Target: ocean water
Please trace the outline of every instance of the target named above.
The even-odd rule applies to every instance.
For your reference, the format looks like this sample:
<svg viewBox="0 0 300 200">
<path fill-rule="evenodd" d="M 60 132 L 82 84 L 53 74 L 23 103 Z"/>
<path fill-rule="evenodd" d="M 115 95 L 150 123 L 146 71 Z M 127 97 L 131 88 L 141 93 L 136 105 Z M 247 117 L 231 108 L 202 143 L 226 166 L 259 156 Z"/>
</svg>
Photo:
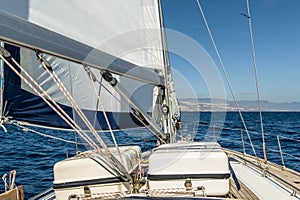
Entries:
<svg viewBox="0 0 300 200">
<path fill-rule="evenodd" d="M 53 165 L 57 162 L 64 159 L 69 156 L 74 156 L 76 151 L 76 145 L 52 139 L 27 131 L 15 126 L 7 125 L 7 133 L 0 129 L 0 176 L 12 170 L 16 170 L 17 174 L 16 185 L 24 185 L 25 195 L 26 199 L 47 189 L 52 186 L 53 180 Z M 202 113 L 188 112 L 184 112 L 182 116 L 183 125 L 182 136 L 197 141 L 217 141 L 224 147 L 240 151 L 243 151 L 241 135 L 243 135 L 245 142 L 245 151 L 249 154 L 253 154 L 246 132 L 240 130 L 243 126 L 238 113 L 233 112 L 223 113 L 212 113 L 206 112 Z M 267 112 L 263 114 L 265 138 L 267 149 L 267 156 L 270 161 L 281 164 L 281 159 L 278 145 L 277 136 L 278 134 L 286 166 L 300 172 L 300 113 L 296 112 Z M 140 145 L 143 150 L 148 150 L 152 148 L 156 145 L 155 138 L 143 128 L 114 133 L 120 146 L 130 144 Z M 255 150 L 258 156 L 263 157 L 262 145 L 262 141 L 260 132 L 261 128 L 260 124 L 259 113 L 253 112 L 247 112 L 243 114 L 249 133 L 251 139 L 255 147 Z M 74 141 L 77 137 L 71 132 L 64 132 L 52 130 L 47 130 L 35 128 L 35 130 L 54 136 Z M 111 136 L 103 134 L 103 138 L 108 142 Z M 82 151 L 86 150 L 85 146 L 79 144 L 78 148 Z M 4 192 L 4 184 L 0 182 L 0 192 Z"/>
</svg>

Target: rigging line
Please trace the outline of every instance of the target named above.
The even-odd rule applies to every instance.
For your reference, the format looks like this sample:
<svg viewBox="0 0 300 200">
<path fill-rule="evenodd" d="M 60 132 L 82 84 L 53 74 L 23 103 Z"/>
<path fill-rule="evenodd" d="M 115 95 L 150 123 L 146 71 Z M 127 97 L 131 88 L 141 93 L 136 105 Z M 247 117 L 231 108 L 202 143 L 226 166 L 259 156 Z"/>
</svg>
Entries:
<svg viewBox="0 0 300 200">
<path fill-rule="evenodd" d="M 22 125 L 17 122 L 12 122 L 12 124 L 21 128 L 26 131 L 28 131 L 42 136 L 52 139 L 68 143 L 75 144 L 83 144 L 85 143 L 80 143 L 72 141 L 57 137 L 46 134 L 39 131 L 34 130 Z"/>
<path fill-rule="evenodd" d="M 74 128 L 73 124 L 72 124 L 67 120 L 65 118 L 61 113 L 57 111 L 57 110 L 41 93 L 37 91 L 38 90 L 31 85 L 33 84 L 30 84 L 26 78 L 25 78 L 1 55 L 0 54 L 0 58 L 3 59 L 4 59 L 5 63 L 17 74 L 28 86 L 46 102 L 49 106 L 50 107 L 63 119 L 76 131 L 79 129 Z M 109 158 L 104 154 L 101 152 L 99 148 L 89 136 L 87 136 L 85 132 L 80 129 L 81 130 L 83 134 L 80 134 L 80 132 L 78 132 L 82 137 L 82 138 L 86 140 L 88 144 L 100 153 L 106 160 L 107 158 L 107 162 L 111 163 L 114 168 L 115 171 L 128 177 L 127 174 L 123 174 L 124 170 L 118 168 L 117 164 L 111 159 L 115 158 L 110 154 L 108 155 L 110 156 Z M 12 61 L 21 69 L 24 74 L 28 76 L 28 77 L 43 93 L 45 95 L 49 98 L 51 99 L 52 103 L 56 105 L 61 109 L 56 103 L 41 87 L 25 70 L 22 66 L 11 57 Z M 75 122 L 72 122 L 76 125 L 80 128 Z M 69 117 L 65 112 L 62 113 L 64 113 Z M 45 65 L 45 63 L 42 64 Z"/>
<path fill-rule="evenodd" d="M 102 82 L 97 79 L 95 75 L 93 75 L 93 80 L 94 78 L 96 82 L 102 87 L 113 97 L 125 108 L 128 106 L 129 105 L 127 105 L 123 102 L 106 87 Z M 159 142 L 165 143 L 164 139 L 163 141 L 160 137 L 158 137 L 154 131 L 139 118 L 133 111 L 131 114 L 145 127 L 158 139 L 161 141 Z M 90 73 L 92 73 L 87 67 L 86 70 L 89 70 Z M 101 79 L 102 81 L 102 76 Z"/>
<path fill-rule="evenodd" d="M 72 96 L 74 96 L 73 86 L 72 81 L 71 64 L 71 62 L 68 63 L 69 73 L 69 75 L 68 79 L 69 77 L 70 91 Z M 74 139 L 77 143 L 78 141 L 78 140 L 76 132 L 74 130 Z M 77 154 L 78 150 L 78 145 L 79 144 L 75 143 L 75 151 Z M 72 108 L 72 112 L 73 116 L 76 116 L 75 113 L 73 106 Z M 73 120 L 76 121 L 76 118 Z"/>
<path fill-rule="evenodd" d="M 145 127 L 158 139 L 159 139 L 162 144 L 166 143 L 165 142 L 163 139 L 158 136 L 157 135 L 154 130 L 153 130 L 140 119 L 133 111 L 131 114 Z M 123 106 L 126 108 L 128 106 L 124 103 L 115 95 L 100 81 L 94 76 L 96 78 L 96 82 L 102 86 L 100 87 L 102 87 L 113 97 Z"/>
<path fill-rule="evenodd" d="M 23 76 L 6 60 L 2 54 L 0 54 L 0 57 L 11 69 L 13 71 L 29 86 L 32 90 L 46 102 L 49 106 L 50 107 L 63 119 L 75 130 L 70 122 L 64 118 L 64 116 L 59 112 L 57 110 L 41 93 L 37 91 L 37 89 L 30 84 L 27 79 Z M 19 67 L 30 80 L 42 91 L 44 95 L 45 95 L 52 100 L 52 101 L 55 105 L 56 103 L 41 87 L 24 69 L 24 68 L 15 61 L 14 58 L 10 57 L 11 59 L 17 67 Z M 99 148 L 96 144 L 93 146 L 94 141 L 91 141 L 90 145 L 94 148 L 97 149 Z M 88 138 L 83 137 L 88 143 L 88 140 L 91 138 L 87 137 Z M 118 169 L 115 165 L 116 169 L 114 170 L 118 171 Z M 108 162 L 112 161 L 110 160 L 110 158 Z M 82 132 L 84 133 L 83 135 L 86 133 Z"/>
<path fill-rule="evenodd" d="M 1 116 L 4 117 L 2 116 L 7 116 L 9 112 L 8 109 L 6 111 L 7 105 L 7 101 L 8 103 L 7 99 L 4 103 L 3 109 L 3 113 L 5 113 Z"/>
<path fill-rule="evenodd" d="M 218 141 L 220 140 L 221 141 L 229 141 L 235 144 L 240 144 L 240 141 L 232 140 L 233 139 L 221 138 L 219 136 Z M 298 160 L 300 160 L 300 158 L 291 154 L 283 152 L 283 154 L 294 158 Z M 268 150 L 274 152 L 278 152 L 276 153 L 280 152 L 280 151 L 276 149 L 268 148 Z M 259 149 L 262 149 L 262 147 L 258 145 L 253 145 Z M 245 142 L 245 144 L 250 145 L 250 144 L 249 142 Z M 248 149 L 247 147 L 246 150 Z"/>
<path fill-rule="evenodd" d="M 106 153 L 106 155 L 101 153 L 101 149 L 97 148 L 99 150 L 98 152 L 102 154 L 104 158 L 113 166 L 114 166 L 117 171 L 121 174 L 125 176 L 130 180 L 131 178 L 126 169 L 115 157 L 110 151 L 104 142 L 98 134 L 85 115 L 82 111 L 78 106 L 71 95 L 69 93 L 62 82 L 53 70 L 50 71 L 49 66 L 46 66 L 45 60 L 44 59 L 38 51 L 37 53 L 37 57 L 44 62 L 40 62 L 44 68 L 51 77 L 63 94 L 71 104 L 76 110 L 76 111 L 90 130 L 93 135 L 97 140 Z"/>
<path fill-rule="evenodd" d="M 97 120 L 97 111 L 99 107 L 99 101 L 97 98 L 96 107 L 95 109 L 96 111 L 94 115 L 94 124 L 93 124 L 95 128 Z M 100 84 L 99 88 L 98 95 L 101 95 L 102 88 Z M 103 79 L 103 78 L 102 75 L 100 80 L 102 83 Z"/>
<path fill-rule="evenodd" d="M 38 57 L 42 60 L 43 60 L 42 65 L 44 68 L 48 73 L 64 95 L 69 101 L 74 108 L 75 108 L 77 112 L 88 127 L 92 133 L 104 150 L 105 150 L 106 154 L 103 154 L 101 150 L 97 148 L 99 153 L 103 156 L 105 160 L 113 166 L 115 171 L 120 174 L 124 176 L 129 180 L 131 180 L 131 177 L 126 169 L 122 163 L 120 163 L 110 151 L 104 142 L 98 134 L 94 128 L 81 110 L 76 103 L 73 98 L 69 93 L 62 82 L 59 78 L 54 71 L 50 70 L 49 66 L 46 66 L 46 62 L 41 55 L 37 52 Z"/>
<path fill-rule="evenodd" d="M 0 128 L 1 126 L 5 133 L 6 131 L 7 133 L 7 130 L 4 125 L 3 123 L 4 123 L 5 110 L 6 106 L 6 101 L 4 105 L 3 99 L 4 100 L 3 96 L 4 98 L 4 64 L 3 60 L 0 60 Z M 4 44 L 1 40 L 0 42 L 0 47 L 3 48 L 4 48 Z"/>
<path fill-rule="evenodd" d="M 110 153 L 106 145 L 97 133 L 93 126 L 91 124 L 82 111 L 78 106 L 71 95 L 70 94 L 67 90 L 64 85 L 60 79 L 53 70 L 51 72 L 49 69 L 46 65 L 45 62 L 41 62 L 44 68 L 51 77 L 63 94 L 75 109 L 76 111 L 90 130 L 95 137 L 99 143 L 106 151 Z M 43 59 L 43 58 L 40 53 L 37 53 L 37 55 L 39 59 Z"/>
<path fill-rule="evenodd" d="M 62 119 L 66 121 L 66 123 L 76 131 L 77 131 L 77 128 L 76 130 L 71 122 L 67 120 L 66 119 L 62 114 L 63 113 L 58 112 L 56 108 L 39 92 L 37 90 L 31 83 L 29 83 L 27 79 L 23 76 L 12 66 L 10 62 L 3 57 L 1 53 L 0 57 L 11 69 L 13 71 L 31 88 L 34 92 L 44 100 L 46 104 L 53 109 Z M 19 67 L 29 79 L 31 81 L 43 92 L 43 94 L 47 96 L 52 102 L 55 105 L 59 108 L 61 109 L 56 103 L 41 87 L 20 65 L 13 59 L 15 58 L 10 57 L 11 59 L 17 67 Z M 89 139 L 88 135 L 86 139 L 85 134 L 83 131 L 82 139 L 83 137 L 90 145 L 92 147 L 96 149 L 98 149 L 98 146 L 95 144 L 93 145 L 94 142 L 92 141 L 93 140 L 89 141 L 90 137 Z M 62 112 L 64 113 L 63 110 Z M 68 114 L 67 116 L 69 117 Z"/>
<path fill-rule="evenodd" d="M 0 122 L 1 127 L 2 125 L 2 121 L 3 123 L 2 118 L 4 113 L 3 106 L 3 98 L 4 82 L 4 65 L 2 60 L 0 60 L 0 119 L 1 117 Z M 4 43 L 0 41 L 0 47 L 4 48 Z"/>
<path fill-rule="evenodd" d="M 95 84 L 96 78 L 92 72 L 86 67 L 84 67 L 86 72 L 90 79 L 92 83 L 93 87 L 94 90 L 98 100 L 97 103 L 101 107 L 103 115 L 104 115 L 105 120 L 110 132 L 111 136 L 116 147 L 119 155 L 120 157 L 120 159 L 122 162 L 124 166 L 125 164 L 123 159 L 118 145 L 114 134 L 112 129 L 104 107 L 100 96 L 98 92 L 97 88 Z"/>
<path fill-rule="evenodd" d="M 300 160 L 300 158 L 296 156 L 292 155 L 288 153 L 283 152 L 283 154 L 298 160 Z"/>
<path fill-rule="evenodd" d="M 267 161 L 266 146 L 264 135 L 264 130 L 262 114 L 260 98 L 259 86 L 258 81 L 258 76 L 256 60 L 255 49 L 253 36 L 252 23 L 251 19 L 250 12 L 249 0 L 246 0 L 248 16 L 248 20 L 250 35 L 251 44 L 252 48 L 251 47 L 252 51 L 253 65 L 255 74 L 256 92 L 257 92 L 258 104 L 260 118 L 261 130 L 262 139 L 263 147 L 264 158 L 265 162 Z"/>
<path fill-rule="evenodd" d="M 40 92 L 23 76 L 5 59 L 4 61 L 24 82 L 40 97 L 44 100 L 46 104 L 56 112 L 66 123 L 76 131 L 78 131 L 77 130 L 71 122 L 65 118 L 65 116 L 61 113 L 64 113 L 64 111 L 62 111 L 61 107 L 57 105 L 55 101 L 43 90 L 40 86 L 16 61 L 12 58 L 12 60 L 21 70 L 29 79 L 32 83 L 36 85 L 41 92 Z M 98 148 L 96 144 L 91 140 L 90 141 L 88 135 L 87 138 L 84 134 L 83 137 L 87 142 L 90 145 L 94 148 L 96 149 Z M 49 98 L 50 100 L 54 105 L 51 104 L 43 95 L 43 94 Z M 1 59 L 3 59 L 2 55 L 0 55 L 1 57 Z M 60 112 L 56 109 L 58 108 L 60 111 Z M 55 104 L 57 108 L 54 107 Z M 66 113 L 64 114 L 67 116 L 68 116 Z"/>
<path fill-rule="evenodd" d="M 245 129 L 236 128 L 232 128 L 228 127 L 228 128 L 220 126 L 215 125 L 215 128 L 224 130 L 228 130 L 237 131 L 243 130 Z M 278 135 L 279 137 L 284 138 L 290 140 L 297 141 L 295 142 L 300 142 L 300 140 L 298 140 L 292 137 L 288 137 L 280 135 Z M 261 133 L 256 131 L 250 131 L 248 130 L 250 134 L 261 135 Z M 270 136 L 274 137 L 274 134 L 270 133 L 268 133 L 264 132 L 264 135 Z M 199 124 L 199 126 L 203 127 L 207 127 L 210 125 L 208 124 Z M 197 124 L 199 123 L 194 123 Z"/>
<path fill-rule="evenodd" d="M 93 147 L 95 149 L 99 148 L 97 146 L 82 129 L 77 125 L 75 121 L 71 119 L 69 115 L 63 110 L 49 94 L 33 79 L 25 70 L 21 65 L 12 58 L 12 60 L 16 66 L 20 68 L 22 71 L 37 88 L 54 104 L 52 105 L 52 104 L 46 102 L 52 109 L 54 108 L 53 105 L 54 105 L 58 108 L 53 110 L 61 117 L 64 116 L 63 118 L 68 124 L 71 128 L 77 132 L 80 131 L 82 132 L 84 137 L 82 138 L 86 139 L 87 143 Z M 39 96 L 41 96 L 41 94 L 42 93 L 38 93 L 36 94 L 40 94 Z M 34 89 L 32 85 L 31 84 L 33 90 Z"/>
<path fill-rule="evenodd" d="M 224 130 L 229 130 L 238 131 L 243 130 L 245 129 L 238 128 L 224 127 L 216 125 L 214 125 L 215 127 L 216 128 Z M 249 133 L 259 135 L 257 134 L 261 135 L 261 133 L 256 131 L 252 131 L 248 130 Z M 206 127 L 210 126 L 208 125 L 210 124 L 199 124 L 199 126 Z M 264 135 L 274 136 L 273 134 L 269 133 L 264 133 Z M 194 123 L 197 124 L 199 123 Z"/>
<path fill-rule="evenodd" d="M 294 141 L 299 142 L 300 142 L 300 140 L 295 139 L 291 137 L 288 137 L 279 135 L 279 137 L 283 138 Z"/>
<path fill-rule="evenodd" d="M 80 128 L 70 117 L 55 101 L 33 78 L 29 75 L 21 65 L 12 58 L 12 60 L 16 66 L 20 68 L 22 71 L 37 88 L 53 103 L 53 105 L 48 102 L 48 99 L 46 103 L 61 117 L 65 120 L 67 124 L 77 132 L 80 131 L 86 136 L 82 138 L 85 138 L 88 142 L 89 137 L 86 135 L 84 131 L 80 129 Z M 36 90 L 35 91 L 39 96 L 43 96 L 41 93 Z M 97 145 L 95 144 L 93 144 L 94 148 L 97 149 Z M 35 88 L 30 84 L 29 86 L 34 90 Z M 91 139 L 89 144 L 91 145 L 93 142 Z M 55 105 L 57 109 L 56 109 L 52 106 Z M 43 97 L 42 99 L 45 101 Z M 64 117 L 61 116 L 64 115 Z M 77 126 L 77 128 L 74 127 Z"/>
<path fill-rule="evenodd" d="M 215 42 L 212 34 L 209 27 L 207 22 L 203 11 L 200 4 L 199 0 L 197 0 L 198 7 L 200 11 L 207 29 L 208 32 L 216 53 L 222 69 L 224 75 L 227 83 L 230 90 L 230 92 L 234 101 L 241 119 L 246 132 L 249 140 L 251 144 L 252 150 L 255 156 L 257 157 L 257 156 L 256 152 L 252 143 L 251 137 L 250 136 L 246 125 L 240 108 L 237 102 L 228 76 L 226 70 L 219 52 Z"/>
</svg>

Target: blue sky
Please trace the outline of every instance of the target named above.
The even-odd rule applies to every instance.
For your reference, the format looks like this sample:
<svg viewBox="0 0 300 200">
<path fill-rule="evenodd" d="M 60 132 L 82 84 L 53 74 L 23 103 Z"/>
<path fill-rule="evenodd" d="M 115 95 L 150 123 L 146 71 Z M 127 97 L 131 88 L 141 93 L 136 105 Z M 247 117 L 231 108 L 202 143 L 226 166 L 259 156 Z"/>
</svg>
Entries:
<svg viewBox="0 0 300 200">
<path fill-rule="evenodd" d="M 300 0 L 250 0 L 250 7 L 256 53 L 261 99 L 276 102 L 292 102 L 296 101 L 300 102 L 300 4 Z M 256 100 L 256 96 L 255 81 L 249 33 L 248 19 L 239 13 L 247 13 L 245 0 L 200 0 L 201 5 L 224 63 L 227 72 L 235 94 L 238 100 Z M 218 69 L 221 69 L 200 12 L 197 6 L 196 0 L 163 0 L 163 9 L 166 28 L 177 31 L 190 37 L 202 46 L 216 64 Z M 172 67 L 176 72 L 174 76 L 177 91 L 179 98 L 194 96 L 205 98 L 210 96 L 208 87 L 204 80 L 197 80 L 191 64 L 187 59 L 181 58 L 175 53 L 171 53 L 170 58 Z M 225 86 L 226 95 L 227 99 L 232 99 L 227 86 Z M 187 91 L 188 85 L 192 86 L 195 94 Z M 197 57 L 197 52 L 193 52 L 194 48 L 190 48 L 192 56 Z M 177 74 L 182 74 L 184 78 L 178 78 Z M 183 80 L 188 78 L 188 82 Z"/>
</svg>

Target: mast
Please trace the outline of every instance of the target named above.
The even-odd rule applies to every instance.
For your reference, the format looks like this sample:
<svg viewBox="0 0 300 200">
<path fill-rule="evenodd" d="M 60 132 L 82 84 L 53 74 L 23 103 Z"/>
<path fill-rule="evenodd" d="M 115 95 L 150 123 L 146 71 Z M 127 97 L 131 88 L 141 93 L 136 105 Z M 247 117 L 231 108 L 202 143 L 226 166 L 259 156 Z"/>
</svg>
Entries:
<svg viewBox="0 0 300 200">
<path fill-rule="evenodd" d="M 163 14 L 161 0 L 158 0 L 160 25 L 161 34 L 163 51 L 164 70 L 165 80 L 164 78 L 165 85 L 164 92 L 163 107 L 163 111 L 164 119 L 163 126 L 166 136 L 170 138 L 167 142 L 174 143 L 176 140 L 175 123 L 177 122 L 172 121 L 174 117 L 172 113 L 177 111 L 173 111 L 174 107 L 173 104 L 177 104 L 175 105 L 178 106 L 177 100 L 172 98 L 171 97 L 171 93 L 174 92 L 173 80 L 171 72 L 168 50 L 166 35 L 163 18 Z"/>
</svg>

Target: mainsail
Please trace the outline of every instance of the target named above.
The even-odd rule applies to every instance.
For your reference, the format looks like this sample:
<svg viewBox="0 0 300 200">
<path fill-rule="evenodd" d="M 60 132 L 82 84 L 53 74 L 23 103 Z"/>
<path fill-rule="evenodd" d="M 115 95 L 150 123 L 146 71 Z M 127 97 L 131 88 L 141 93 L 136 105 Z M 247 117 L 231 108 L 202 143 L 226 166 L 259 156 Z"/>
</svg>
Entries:
<svg viewBox="0 0 300 200">
<path fill-rule="evenodd" d="M 100 73 L 107 71 L 113 74 L 125 90 L 132 102 L 143 102 L 138 105 L 139 111 L 134 110 L 136 114 L 147 113 L 152 113 L 153 104 L 153 88 L 165 89 L 166 84 L 165 78 L 166 72 L 166 59 L 164 53 L 164 47 L 160 9 L 159 1 L 137 0 L 117 0 L 113 1 L 107 0 L 93 0 L 86 2 L 78 0 L 71 1 L 49 0 L 43 1 L 33 0 L 23 1 L 21 6 L 17 0 L 2 2 L 0 10 L 0 40 L 14 45 L 4 45 L 14 55 L 12 55 L 59 105 L 85 129 L 85 125 L 79 120 L 73 107 L 66 99 L 43 68 L 41 64 L 36 58 L 36 53 L 42 52 L 43 57 L 51 66 L 81 109 L 96 129 L 109 129 L 104 119 L 103 112 L 87 71 L 95 75 L 102 84 L 97 86 L 98 93 L 102 100 L 103 106 L 113 129 L 128 128 L 142 125 L 141 120 L 131 114 L 132 108 L 127 101 L 111 88 L 112 93 L 104 89 L 111 86 L 103 80 Z M 6 67 L 5 72 L 5 91 L 4 95 L 5 113 L 17 120 L 28 122 L 32 124 L 60 128 L 70 128 L 67 124 L 62 120 L 24 82 Z"/>
</svg>

